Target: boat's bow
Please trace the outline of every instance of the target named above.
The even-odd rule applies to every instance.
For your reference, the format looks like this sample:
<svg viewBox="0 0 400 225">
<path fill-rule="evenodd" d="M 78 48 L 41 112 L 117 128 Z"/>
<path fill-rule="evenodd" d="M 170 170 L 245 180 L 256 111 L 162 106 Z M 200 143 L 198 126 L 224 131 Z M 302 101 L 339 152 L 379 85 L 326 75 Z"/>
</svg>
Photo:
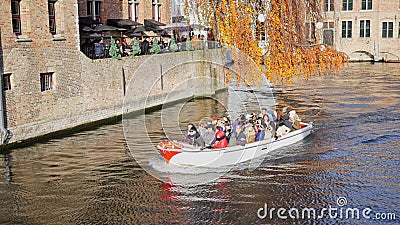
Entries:
<svg viewBox="0 0 400 225">
<path fill-rule="evenodd" d="M 157 145 L 157 147 L 159 150 L 159 151 L 166 161 L 168 164 L 170 160 L 170 159 L 177 154 L 178 154 L 182 152 L 182 145 L 179 144 L 179 143 L 172 141 L 165 141 L 167 142 L 162 142 Z"/>
</svg>

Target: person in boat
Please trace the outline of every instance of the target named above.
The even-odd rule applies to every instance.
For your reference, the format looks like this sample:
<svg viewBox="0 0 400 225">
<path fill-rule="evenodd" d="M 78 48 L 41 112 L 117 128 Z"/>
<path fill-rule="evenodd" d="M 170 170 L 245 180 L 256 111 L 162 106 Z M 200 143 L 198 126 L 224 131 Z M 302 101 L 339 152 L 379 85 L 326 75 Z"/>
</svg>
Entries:
<svg viewBox="0 0 400 225">
<path fill-rule="evenodd" d="M 208 124 L 207 125 L 207 129 L 203 136 L 202 137 L 205 142 L 205 146 L 208 147 L 213 146 L 215 136 L 216 132 L 214 128 L 214 125 L 210 123 Z"/>
<path fill-rule="evenodd" d="M 279 127 L 284 126 L 285 126 L 291 130 L 293 130 L 293 126 L 291 122 L 289 120 L 289 114 L 285 112 L 287 112 L 287 107 L 284 107 L 280 114 L 279 119 L 277 122 L 278 128 L 279 130 Z"/>
<path fill-rule="evenodd" d="M 244 133 L 246 136 L 247 143 L 250 143 L 255 141 L 256 131 L 254 127 L 253 120 L 247 120 L 244 130 Z"/>
<path fill-rule="evenodd" d="M 265 118 L 263 117 L 267 115 L 270 116 L 268 113 L 267 108 L 262 108 L 260 114 L 259 113 L 259 118 Z M 270 119 L 271 121 L 271 118 Z"/>
<path fill-rule="evenodd" d="M 205 146 L 205 143 L 203 139 L 195 127 L 192 127 L 189 132 L 189 136 L 188 134 L 189 140 L 189 144 L 190 144 L 197 147 L 198 146 L 202 148 L 206 147 Z"/>
<path fill-rule="evenodd" d="M 277 114 L 276 110 L 270 109 L 268 110 L 267 111 L 267 115 L 269 116 L 269 120 L 272 121 L 276 121 L 277 115 Z"/>
<path fill-rule="evenodd" d="M 246 142 L 247 144 L 246 137 L 246 136 L 243 131 L 243 127 L 242 125 L 238 125 L 236 128 L 235 133 L 236 133 L 235 140 L 236 138 L 235 142 L 236 141 L 235 145 L 238 145 L 245 146 Z"/>
<path fill-rule="evenodd" d="M 229 121 L 226 121 L 225 124 L 225 135 L 229 143 L 230 138 L 235 135 L 233 133 L 232 127 Z"/>
<path fill-rule="evenodd" d="M 194 128 L 192 127 L 196 128 L 195 127 L 193 123 L 189 123 L 187 129 L 186 136 L 189 136 L 190 134 L 191 128 Z"/>
<path fill-rule="evenodd" d="M 236 132 L 236 128 L 239 124 L 243 124 L 246 119 L 245 120 L 245 115 L 241 114 L 232 125 L 232 128 L 233 132 Z"/>
<path fill-rule="evenodd" d="M 259 141 L 264 140 L 266 132 L 265 131 L 265 124 L 263 124 L 261 123 L 261 119 L 258 119 L 256 122 L 256 126 L 258 131 L 255 137 L 255 141 Z"/>
<path fill-rule="evenodd" d="M 215 137 L 215 141 L 214 146 L 213 144 L 214 149 L 224 148 L 228 147 L 228 142 L 225 135 L 225 132 L 221 130 L 220 130 L 216 132 Z"/>
<path fill-rule="evenodd" d="M 228 147 L 232 147 L 237 145 L 236 135 L 236 131 L 234 132 L 233 133 L 232 131 L 231 136 L 228 141 Z"/>
<path fill-rule="evenodd" d="M 281 126 L 277 129 L 276 134 L 277 138 L 280 138 L 284 136 L 290 132 L 291 130 L 291 129 L 284 125 Z"/>
<path fill-rule="evenodd" d="M 219 130 L 226 132 L 225 131 L 225 125 L 224 121 L 219 119 L 217 122 L 216 127 L 217 132 Z"/>
<path fill-rule="evenodd" d="M 198 132 L 201 136 L 205 136 L 204 135 L 207 130 L 207 126 L 205 122 L 201 122 L 199 127 Z"/>
<path fill-rule="evenodd" d="M 263 119 L 262 118 L 262 123 L 265 124 L 265 131 L 266 133 L 265 138 L 271 138 L 275 136 L 276 128 L 276 123 L 274 121 L 270 121 L 270 119 L 269 115 L 265 115 Z"/>
<path fill-rule="evenodd" d="M 292 129 L 295 130 L 297 130 L 301 128 L 300 124 L 301 120 L 297 114 L 295 110 L 291 110 L 289 113 L 289 121 L 292 125 Z"/>
</svg>

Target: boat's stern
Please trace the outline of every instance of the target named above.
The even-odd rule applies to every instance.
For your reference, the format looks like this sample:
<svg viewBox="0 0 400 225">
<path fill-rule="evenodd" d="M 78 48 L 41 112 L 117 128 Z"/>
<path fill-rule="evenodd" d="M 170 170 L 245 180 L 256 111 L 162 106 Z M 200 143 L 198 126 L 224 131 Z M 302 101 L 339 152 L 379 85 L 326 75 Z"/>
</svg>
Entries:
<svg viewBox="0 0 400 225">
<path fill-rule="evenodd" d="M 181 152 L 182 146 L 178 143 L 170 141 L 166 141 L 168 142 L 162 142 L 157 145 L 157 147 L 159 151 L 168 164 L 172 157 L 182 152 L 182 150 Z"/>
</svg>

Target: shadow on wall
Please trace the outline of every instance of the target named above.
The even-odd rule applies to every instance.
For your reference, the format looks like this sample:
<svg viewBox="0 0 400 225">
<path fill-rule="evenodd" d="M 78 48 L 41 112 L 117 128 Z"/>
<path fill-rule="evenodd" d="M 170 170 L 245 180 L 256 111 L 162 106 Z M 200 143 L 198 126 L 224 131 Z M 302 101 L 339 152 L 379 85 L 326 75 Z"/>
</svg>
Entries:
<svg viewBox="0 0 400 225">
<path fill-rule="evenodd" d="M 11 138 L 12 136 L 11 132 L 7 129 L 7 116 L 6 103 L 4 85 L 4 66 L 2 42 L 2 29 L 0 26 L 0 69 L 1 73 L 0 84 L 1 91 L 0 92 L 0 120 L 1 140 L 1 144 L 7 144 Z"/>
</svg>

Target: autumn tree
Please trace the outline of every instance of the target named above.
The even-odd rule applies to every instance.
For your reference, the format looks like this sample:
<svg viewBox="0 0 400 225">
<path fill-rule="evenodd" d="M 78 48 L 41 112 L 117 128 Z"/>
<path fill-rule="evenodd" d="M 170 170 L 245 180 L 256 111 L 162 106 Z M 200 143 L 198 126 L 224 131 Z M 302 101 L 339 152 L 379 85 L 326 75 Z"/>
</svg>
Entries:
<svg viewBox="0 0 400 225">
<path fill-rule="evenodd" d="M 307 77 L 314 75 L 338 71 L 348 59 L 347 55 L 326 45 L 320 44 L 316 38 L 315 24 L 321 21 L 319 0 L 305 0 L 301 1 L 295 0 L 248 0 L 244 1 L 238 0 L 185 0 L 185 13 L 197 16 L 200 23 L 214 30 L 215 38 L 225 45 L 237 48 L 240 52 L 234 50 L 232 54 L 235 62 L 240 62 L 240 68 L 236 67 L 235 73 L 238 80 L 251 84 L 259 82 L 262 78 L 259 71 L 262 70 L 266 77 L 271 81 L 285 80 L 290 83 L 295 75 Z M 260 39 L 264 39 L 265 46 L 264 51 L 259 45 Z M 243 53 L 248 57 L 243 57 Z"/>
</svg>

